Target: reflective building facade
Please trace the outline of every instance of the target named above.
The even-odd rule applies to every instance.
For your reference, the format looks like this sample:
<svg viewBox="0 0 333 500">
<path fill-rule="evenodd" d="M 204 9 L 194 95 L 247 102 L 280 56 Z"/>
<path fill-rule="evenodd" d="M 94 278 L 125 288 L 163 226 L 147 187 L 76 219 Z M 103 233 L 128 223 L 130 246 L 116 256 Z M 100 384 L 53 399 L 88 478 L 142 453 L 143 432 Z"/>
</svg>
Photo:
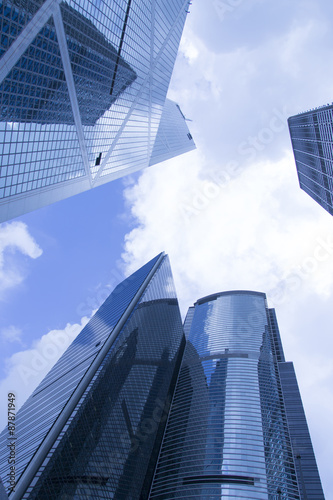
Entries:
<svg viewBox="0 0 333 500">
<path fill-rule="evenodd" d="M 271 500 L 325 500 L 293 366 L 285 360 L 274 309 L 268 309 L 264 293 L 245 291 L 222 292 L 200 299 L 189 309 L 183 329 L 168 257 L 161 254 L 119 284 L 18 412 L 15 421 L 15 438 L 11 437 L 7 428 L 0 435 L 0 474 L 10 499 L 61 500 L 99 498 L 121 500 L 218 500 L 222 499 Z M 16 444 L 15 491 L 11 491 L 8 446 L 14 438 Z"/>
<path fill-rule="evenodd" d="M 167 2 L 160 0 L 67 0 L 0 0 L 0 211 L 0 222 L 102 184 L 161 161 L 161 144 L 168 144 L 164 159 L 195 149 L 195 145 L 181 113 L 170 113 L 171 103 L 166 102 L 166 96 L 186 16 L 189 0 L 174 0 Z M 175 144 L 173 139 L 176 128 L 181 133 Z M 158 131 L 162 115 L 164 123 L 163 129 Z"/>
<path fill-rule="evenodd" d="M 333 216 L 333 105 L 328 105 L 320 108 L 293 116 L 288 119 L 289 130 L 297 169 L 300 187 Z"/>
<path fill-rule="evenodd" d="M 296 377 L 293 363 L 289 362 L 285 362 L 282 351 L 282 360 L 278 364 L 289 429 L 293 453 L 300 493 L 301 500 L 324 500 L 324 495 L 309 432 Z"/>
<path fill-rule="evenodd" d="M 281 342 L 274 311 L 267 308 L 265 294 L 245 291 L 235 291 L 216 294 L 201 299 L 189 310 L 185 323 L 187 342 L 184 356 L 149 498 L 153 500 L 190 499 L 210 500 L 223 498 L 263 499 L 269 500 L 282 499 L 324 499 L 310 440 L 304 415 L 298 406 L 299 401 L 291 401 L 292 391 L 297 391 L 292 380 L 286 371 Z M 300 448 L 304 445 L 302 471 L 295 468 L 296 441 Z M 299 488 L 301 473 L 305 477 L 311 469 L 312 475 L 303 490 Z M 281 383 L 280 370 L 285 375 Z M 288 395 L 284 404 L 285 390 Z"/>
<path fill-rule="evenodd" d="M 116 288 L 18 412 L 16 422 L 17 455 L 16 460 L 16 493 L 10 493 L 9 499 L 86 499 L 99 498 L 132 499 L 147 498 L 185 343 L 181 319 L 168 258 L 162 253 L 120 284 Z M 0 438 L 1 476 L 8 493 L 8 432 L 6 428 Z"/>
</svg>

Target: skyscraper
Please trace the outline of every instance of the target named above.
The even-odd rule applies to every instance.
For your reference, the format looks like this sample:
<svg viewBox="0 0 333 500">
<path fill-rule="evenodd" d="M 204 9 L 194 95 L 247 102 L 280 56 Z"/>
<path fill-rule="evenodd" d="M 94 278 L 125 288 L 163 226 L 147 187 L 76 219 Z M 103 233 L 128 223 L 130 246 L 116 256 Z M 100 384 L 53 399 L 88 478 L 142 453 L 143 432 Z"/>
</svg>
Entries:
<svg viewBox="0 0 333 500">
<path fill-rule="evenodd" d="M 209 500 L 225 498 L 264 499 L 283 499 L 322 500 L 324 497 L 295 377 L 291 363 L 285 363 L 280 337 L 274 311 L 267 308 L 265 293 L 244 291 L 233 291 L 215 294 L 198 300 L 188 313 L 185 323 L 185 330 L 188 338 L 149 498 L 151 500 L 192 499 Z"/>
<path fill-rule="evenodd" d="M 19 411 L 13 429 L 8 427 L 0 435 L 0 474 L 11 500 L 71 499 L 112 498 L 116 500 L 163 500 L 182 499 L 213 500 L 242 498 L 249 500 L 325 500 L 293 366 L 285 360 L 274 309 L 268 309 L 265 294 L 251 291 L 222 292 L 199 299 L 188 311 L 183 330 L 168 257 L 161 254 L 119 284 Z M 16 455 L 13 472 L 8 459 L 13 447 Z"/>
<path fill-rule="evenodd" d="M 300 187 L 333 216 L 333 124 L 333 105 L 328 105 L 310 111 L 293 116 L 288 119 L 289 130 L 296 164 Z"/>
<path fill-rule="evenodd" d="M 120 284 L 119 284 L 19 411 L 15 423 L 15 437 L 6 428 L 0 437 L 1 476 L 8 493 L 16 481 L 15 491 L 9 494 L 9 499 L 76 498 L 89 500 L 93 498 L 138 499 L 147 497 L 185 343 L 181 319 L 168 258 L 162 253 Z M 13 478 L 8 460 L 9 446 L 17 442 Z"/>
<path fill-rule="evenodd" d="M 155 153 L 162 143 L 168 143 L 166 158 L 189 151 L 195 147 L 182 113 L 170 113 L 171 103 L 165 100 L 186 16 L 189 0 L 176 0 L 172 2 L 131 0 L 71 0 L 67 2 L 55 0 L 2 0 L 0 7 L 1 40 L 0 47 L 0 222 L 102 184 L 161 161 Z M 175 128 L 180 133 L 176 145 L 173 140 Z M 162 115 L 164 124 L 160 132 L 159 127 Z M 168 130 L 171 134 L 170 138 L 166 136 Z"/>
</svg>

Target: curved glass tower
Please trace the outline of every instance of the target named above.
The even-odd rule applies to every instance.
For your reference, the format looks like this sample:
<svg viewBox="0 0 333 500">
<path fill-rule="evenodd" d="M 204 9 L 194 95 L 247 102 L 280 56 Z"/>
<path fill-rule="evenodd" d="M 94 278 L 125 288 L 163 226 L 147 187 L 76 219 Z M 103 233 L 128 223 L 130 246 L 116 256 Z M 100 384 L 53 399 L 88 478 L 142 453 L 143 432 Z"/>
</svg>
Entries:
<svg viewBox="0 0 333 500">
<path fill-rule="evenodd" d="M 275 351 L 274 333 L 277 329 L 275 318 L 267 308 L 265 294 L 246 291 L 235 291 L 216 294 L 200 299 L 189 312 L 185 325 L 188 339 L 161 451 L 151 491 L 151 499 L 247 499 L 299 499 L 299 494 Z"/>
</svg>

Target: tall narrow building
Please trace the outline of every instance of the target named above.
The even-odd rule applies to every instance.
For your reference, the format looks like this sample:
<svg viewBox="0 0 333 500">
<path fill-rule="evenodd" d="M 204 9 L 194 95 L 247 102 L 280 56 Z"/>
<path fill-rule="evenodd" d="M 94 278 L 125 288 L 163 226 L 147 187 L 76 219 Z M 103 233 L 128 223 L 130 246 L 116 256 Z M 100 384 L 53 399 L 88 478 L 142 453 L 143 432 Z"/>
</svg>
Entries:
<svg viewBox="0 0 333 500">
<path fill-rule="evenodd" d="M 168 158 L 194 149 L 194 142 L 181 113 L 170 113 L 171 103 L 165 100 L 190 0 L 175 0 L 171 2 L 132 0 L 70 0 L 66 1 L 50 0 L 3 0 L 0 5 L 0 222 L 100 185 L 161 161 L 161 144 L 167 145 L 163 158 Z M 174 130 L 179 134 L 175 143 Z M 159 129 L 162 116 L 164 125 Z"/>
<path fill-rule="evenodd" d="M 290 117 L 288 120 L 289 129 L 296 165 L 300 187 L 333 216 L 333 104 L 332 104 Z"/>
<path fill-rule="evenodd" d="M 16 417 L 14 434 L 6 428 L 0 436 L 0 473 L 10 499 L 75 499 L 90 500 L 94 498 L 147 499 L 185 343 L 182 324 L 168 257 L 161 254 L 119 284 L 18 412 Z M 8 461 L 11 443 L 17 449 L 13 472 Z"/>
<path fill-rule="evenodd" d="M 274 311 L 267 307 L 265 294 L 246 291 L 233 291 L 215 294 L 198 300 L 188 313 L 185 324 L 187 343 L 152 485 L 149 500 L 193 499 L 204 500 L 236 499 L 259 500 L 323 500 L 324 496 L 295 377 L 291 363 L 285 363 L 280 337 Z"/>
</svg>

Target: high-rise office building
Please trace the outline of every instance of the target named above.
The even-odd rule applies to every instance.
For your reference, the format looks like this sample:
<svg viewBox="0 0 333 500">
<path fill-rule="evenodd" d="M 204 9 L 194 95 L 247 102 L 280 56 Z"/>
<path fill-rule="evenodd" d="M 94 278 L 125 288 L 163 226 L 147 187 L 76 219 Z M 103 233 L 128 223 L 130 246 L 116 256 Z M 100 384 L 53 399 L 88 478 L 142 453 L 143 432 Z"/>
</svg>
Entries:
<svg viewBox="0 0 333 500">
<path fill-rule="evenodd" d="M 87 499 L 97 498 L 132 499 L 147 499 L 166 420 L 185 344 L 185 339 L 168 257 L 161 254 L 119 284 L 18 412 L 13 436 L 6 428 L 0 436 L 1 475 L 10 499 Z M 9 445 L 16 446 L 16 462 L 12 473 L 8 459 L 10 451 Z M 10 487 L 15 483 L 15 492 Z"/>
<path fill-rule="evenodd" d="M 194 142 L 181 112 L 170 112 L 173 104 L 165 100 L 186 16 L 189 0 L 174 0 L 170 2 L 146 0 L 71 0 L 66 1 L 48 0 L 0 0 L 0 200 L 0 222 L 92 188 L 194 148 Z M 175 143 L 175 129 L 179 135 Z M 161 143 L 165 149 L 161 155 Z"/>
<path fill-rule="evenodd" d="M 205 500 L 222 499 L 311 500 L 322 500 L 324 497 L 295 377 L 291 363 L 285 363 L 280 337 L 274 311 L 267 308 L 265 293 L 244 291 L 233 291 L 220 293 L 199 299 L 189 311 L 185 323 L 187 342 L 149 498 L 151 500 L 192 499 Z"/>
<path fill-rule="evenodd" d="M 285 360 L 274 309 L 268 309 L 264 293 L 246 291 L 223 292 L 199 299 L 188 311 L 183 330 L 168 257 L 160 254 L 120 284 L 116 288 L 19 411 L 13 428 L 6 428 L 0 436 L 0 474 L 10 499 L 71 499 L 112 498 L 116 500 L 163 500 L 182 499 L 213 500 L 242 498 L 249 500 L 325 500 L 293 366 Z M 12 446 L 16 454 L 14 472 L 8 460 Z"/>
<path fill-rule="evenodd" d="M 8 500 L 8 496 L 6 492 L 1 478 L 0 479 L 0 500 Z"/>
<path fill-rule="evenodd" d="M 293 365 L 291 362 L 285 362 L 283 357 L 283 361 L 278 363 L 282 389 L 293 453 L 301 500 L 324 500 L 324 495 L 317 466 L 301 398 Z"/>
<path fill-rule="evenodd" d="M 333 216 L 333 105 L 328 105 L 310 111 L 293 116 L 288 119 L 289 130 L 297 169 L 300 187 Z"/>
</svg>

